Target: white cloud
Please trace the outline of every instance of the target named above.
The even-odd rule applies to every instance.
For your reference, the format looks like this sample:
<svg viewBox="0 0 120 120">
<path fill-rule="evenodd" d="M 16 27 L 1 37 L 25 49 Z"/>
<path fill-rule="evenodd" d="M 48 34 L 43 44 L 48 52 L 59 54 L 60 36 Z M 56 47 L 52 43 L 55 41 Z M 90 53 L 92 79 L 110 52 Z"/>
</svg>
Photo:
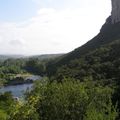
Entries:
<svg viewBox="0 0 120 120">
<path fill-rule="evenodd" d="M 78 8 L 79 7 L 73 8 L 69 7 L 65 9 L 55 9 L 54 7 L 48 8 L 42 8 L 36 12 L 38 14 L 29 20 L 22 23 L 1 23 L 0 26 L 0 45 L 1 43 L 0 49 L 3 53 L 24 54 L 38 54 L 53 53 L 57 53 L 68 52 L 81 45 L 90 39 L 99 32 L 101 25 L 105 22 L 105 18 L 110 14 L 110 10 L 108 4 L 110 2 L 103 2 L 92 0 L 88 2 L 88 0 L 85 0 L 84 5 L 86 1 L 90 4 L 89 6 L 86 2 L 86 7 L 82 7 Z M 101 9 L 102 3 L 105 3 L 104 7 L 108 7 L 107 9 Z M 53 0 L 52 1 L 48 1 L 51 2 L 55 0 Z"/>
</svg>

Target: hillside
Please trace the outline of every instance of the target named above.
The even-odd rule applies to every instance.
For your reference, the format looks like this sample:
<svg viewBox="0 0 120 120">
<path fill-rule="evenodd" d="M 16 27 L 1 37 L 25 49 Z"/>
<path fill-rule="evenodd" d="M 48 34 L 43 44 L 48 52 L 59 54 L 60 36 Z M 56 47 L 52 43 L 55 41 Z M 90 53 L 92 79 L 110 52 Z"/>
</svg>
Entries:
<svg viewBox="0 0 120 120">
<path fill-rule="evenodd" d="M 62 80 L 64 77 L 69 78 L 69 77 L 72 78 L 77 79 L 81 81 L 83 81 L 87 78 L 91 78 L 91 79 L 96 81 L 97 80 L 106 84 L 108 84 L 112 82 L 116 82 L 119 83 L 120 77 L 119 72 L 120 74 L 120 52 L 119 54 L 120 48 L 120 39 L 118 40 L 116 40 L 108 44 L 94 50 L 82 56 L 81 58 L 73 60 L 68 64 L 64 65 L 58 69 L 56 73 L 56 77 L 58 80 Z"/>
<path fill-rule="evenodd" d="M 94 51 L 95 49 L 99 49 L 99 48 L 112 42 L 120 38 L 120 22 L 113 24 L 111 19 L 111 15 L 106 21 L 106 22 L 102 27 L 99 34 L 82 46 L 67 54 L 63 56 L 59 59 L 56 60 L 49 64 L 48 63 L 48 68 L 47 66 L 49 73 L 47 74 L 51 76 L 52 74 L 56 74 L 55 73 L 60 66 L 67 64 L 69 64 L 71 60 L 78 59 L 87 54 L 90 52 Z"/>
</svg>

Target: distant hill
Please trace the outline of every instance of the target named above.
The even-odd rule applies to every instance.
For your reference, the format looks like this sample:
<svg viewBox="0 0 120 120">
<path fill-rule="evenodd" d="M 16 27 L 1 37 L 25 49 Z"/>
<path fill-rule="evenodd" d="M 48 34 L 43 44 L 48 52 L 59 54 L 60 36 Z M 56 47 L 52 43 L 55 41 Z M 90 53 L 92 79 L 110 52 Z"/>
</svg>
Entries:
<svg viewBox="0 0 120 120">
<path fill-rule="evenodd" d="M 42 55 L 38 55 L 28 56 L 28 58 L 38 58 L 40 60 L 49 59 L 53 59 L 61 56 L 65 54 L 44 54 Z"/>
<path fill-rule="evenodd" d="M 0 60 L 13 59 L 24 58 L 26 56 L 20 55 L 0 55 Z"/>
<path fill-rule="evenodd" d="M 59 57 L 65 54 L 44 54 L 42 55 L 35 55 L 31 56 L 17 55 L 0 55 L 0 60 L 13 59 L 21 59 L 19 58 L 23 59 L 21 58 L 27 59 L 36 58 L 40 60 L 49 59 L 51 59 Z"/>
</svg>

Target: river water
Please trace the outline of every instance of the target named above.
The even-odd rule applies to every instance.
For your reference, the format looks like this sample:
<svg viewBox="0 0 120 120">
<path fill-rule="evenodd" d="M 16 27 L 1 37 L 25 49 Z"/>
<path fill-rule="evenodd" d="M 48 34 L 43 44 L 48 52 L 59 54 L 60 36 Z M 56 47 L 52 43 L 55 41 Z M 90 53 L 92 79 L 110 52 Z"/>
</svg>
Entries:
<svg viewBox="0 0 120 120">
<path fill-rule="evenodd" d="M 29 83 L 31 84 L 24 84 L 18 85 L 14 85 L 3 87 L 0 89 L 0 93 L 2 93 L 10 91 L 14 97 L 19 97 L 19 98 L 24 96 L 25 91 L 28 89 L 30 90 L 32 88 L 33 84 L 34 83 Z M 41 76 L 34 76 L 36 75 L 29 77 L 29 79 L 33 79 L 35 81 L 36 80 L 40 80 L 41 78 Z"/>
</svg>

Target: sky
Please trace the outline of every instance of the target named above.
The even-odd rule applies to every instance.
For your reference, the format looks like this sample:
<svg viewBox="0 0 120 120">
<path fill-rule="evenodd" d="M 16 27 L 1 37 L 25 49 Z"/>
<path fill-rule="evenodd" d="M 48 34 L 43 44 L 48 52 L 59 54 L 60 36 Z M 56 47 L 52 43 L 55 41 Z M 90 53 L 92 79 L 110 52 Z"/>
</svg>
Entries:
<svg viewBox="0 0 120 120">
<path fill-rule="evenodd" d="M 104 24 L 106 19 L 111 13 L 111 0 L 0 0 L 0 54 L 10 54 L 31 55 L 46 54 L 65 53 L 69 52 L 80 46 L 84 44 L 98 34 L 102 25 Z"/>
</svg>

